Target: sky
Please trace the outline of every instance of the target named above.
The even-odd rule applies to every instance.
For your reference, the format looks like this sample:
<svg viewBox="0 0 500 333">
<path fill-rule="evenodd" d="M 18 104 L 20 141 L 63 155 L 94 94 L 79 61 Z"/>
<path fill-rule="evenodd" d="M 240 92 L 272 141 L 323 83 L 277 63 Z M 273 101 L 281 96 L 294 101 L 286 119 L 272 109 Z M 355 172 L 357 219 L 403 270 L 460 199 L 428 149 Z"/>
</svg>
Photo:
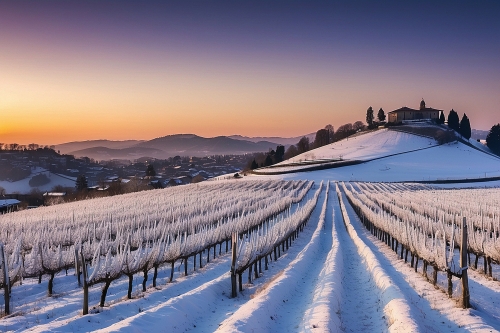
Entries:
<svg viewBox="0 0 500 333">
<path fill-rule="evenodd" d="M 52 144 L 93 139 L 149 139 L 177 133 L 192 133 L 207 137 L 230 135 L 292 137 L 314 132 L 328 124 L 338 127 L 343 124 L 365 119 L 367 107 L 383 108 L 386 113 L 403 106 L 418 108 L 423 97 L 427 106 L 444 110 L 446 116 L 452 108 L 461 116 L 466 112 L 473 128 L 487 130 L 500 121 L 500 1 L 454 1 L 437 3 L 429 1 L 293 1 L 0 1 L 0 142 Z"/>
</svg>

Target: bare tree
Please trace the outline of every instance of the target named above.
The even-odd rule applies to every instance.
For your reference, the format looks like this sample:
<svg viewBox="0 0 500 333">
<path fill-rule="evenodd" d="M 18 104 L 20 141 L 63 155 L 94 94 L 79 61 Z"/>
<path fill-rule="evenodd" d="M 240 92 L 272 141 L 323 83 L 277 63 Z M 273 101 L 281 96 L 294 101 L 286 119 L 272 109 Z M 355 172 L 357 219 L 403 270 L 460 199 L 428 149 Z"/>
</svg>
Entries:
<svg viewBox="0 0 500 333">
<path fill-rule="evenodd" d="M 356 121 L 352 126 L 354 131 L 363 130 L 365 129 L 365 124 L 361 121 Z"/>
</svg>

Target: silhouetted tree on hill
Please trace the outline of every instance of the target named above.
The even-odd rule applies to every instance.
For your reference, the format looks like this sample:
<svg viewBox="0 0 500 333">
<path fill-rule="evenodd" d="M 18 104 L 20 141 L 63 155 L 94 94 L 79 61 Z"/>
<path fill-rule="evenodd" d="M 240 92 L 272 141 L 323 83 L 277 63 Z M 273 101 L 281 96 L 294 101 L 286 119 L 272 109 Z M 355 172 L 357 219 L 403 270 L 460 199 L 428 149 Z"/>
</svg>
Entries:
<svg viewBox="0 0 500 333">
<path fill-rule="evenodd" d="M 384 110 L 381 108 L 380 108 L 377 115 L 378 120 L 381 122 L 385 121 L 386 117 Z"/>
<path fill-rule="evenodd" d="M 440 115 L 438 123 L 440 124 L 444 124 L 445 122 L 445 117 L 444 112 L 441 112 L 441 115 Z"/>
<path fill-rule="evenodd" d="M 456 131 L 457 132 L 459 132 L 459 125 L 460 127 L 459 121 L 459 117 L 457 113 L 457 112 L 452 109 L 449 114 L 448 117 L 448 127 Z"/>
<path fill-rule="evenodd" d="M 470 139 L 471 135 L 471 127 L 469 119 L 466 115 L 465 112 L 464 114 L 461 121 L 460 122 L 460 134 L 465 138 L 468 140 Z"/>
<path fill-rule="evenodd" d="M 325 126 L 325 128 L 328 132 L 329 136 L 329 142 L 327 143 L 332 143 L 333 141 L 334 131 L 334 127 L 330 124 L 329 124 Z"/>
<path fill-rule="evenodd" d="M 493 126 L 492 127 L 486 138 L 486 142 L 488 147 L 495 153 L 500 156 L 500 124 L 497 124 Z"/>
<path fill-rule="evenodd" d="M 291 158 L 297 155 L 298 155 L 298 151 L 296 146 L 294 145 L 290 145 L 292 146 L 289 146 L 284 155 L 284 159 L 286 160 Z"/>
<path fill-rule="evenodd" d="M 361 121 L 357 121 L 352 125 L 352 129 L 355 133 L 356 132 L 359 130 L 364 130 L 365 128 L 365 124 Z"/>
<path fill-rule="evenodd" d="M 278 163 L 282 161 L 285 154 L 285 147 L 282 145 L 278 145 L 276 151 L 274 155 L 274 163 Z"/>
<path fill-rule="evenodd" d="M 297 144 L 297 148 L 298 154 L 300 154 L 309 151 L 310 147 L 310 145 L 309 138 L 304 136 L 304 137 L 301 138 Z"/>
<path fill-rule="evenodd" d="M 266 166 L 271 166 L 273 163 L 271 156 L 271 154 L 268 154 L 266 157 L 264 164 Z"/>
<path fill-rule="evenodd" d="M 316 134 L 314 142 L 314 147 L 316 148 L 329 144 L 329 133 L 327 129 L 321 129 L 317 131 Z"/>
<path fill-rule="evenodd" d="M 366 121 L 369 127 L 373 125 L 374 117 L 374 112 L 372 107 L 371 106 L 367 109 L 366 116 Z"/>
</svg>

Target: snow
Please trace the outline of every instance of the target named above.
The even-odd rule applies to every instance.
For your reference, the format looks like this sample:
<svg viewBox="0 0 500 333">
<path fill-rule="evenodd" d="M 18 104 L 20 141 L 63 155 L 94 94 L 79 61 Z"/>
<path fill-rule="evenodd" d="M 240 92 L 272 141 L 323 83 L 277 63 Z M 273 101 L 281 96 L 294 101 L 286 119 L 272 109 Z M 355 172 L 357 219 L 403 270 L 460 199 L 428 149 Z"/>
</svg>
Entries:
<svg viewBox="0 0 500 333">
<path fill-rule="evenodd" d="M 90 287 L 91 315 L 81 316 L 82 290 L 77 285 L 73 270 L 59 273 L 54 280 L 55 297 L 46 297 L 47 278 L 38 285 L 36 279 L 27 279 L 12 289 L 12 304 L 16 313 L 0 320 L 0 332 L 90 332 L 334 332 L 345 331 L 362 332 L 500 332 L 500 283 L 469 268 L 469 282 L 473 309 L 463 309 L 458 306 L 456 297 L 460 292 L 458 282 L 454 280 L 454 298 L 450 300 L 443 290 L 443 277 L 440 272 L 437 289 L 385 244 L 370 234 L 363 226 L 342 192 L 343 211 L 339 203 L 335 183 L 331 182 L 329 191 L 323 188 L 308 224 L 286 252 L 276 261 L 270 261 L 268 269 L 250 284 L 246 282 L 236 298 L 230 298 L 230 254 L 223 254 L 207 263 L 204 251 L 204 268 L 193 270 L 192 262 L 188 263 L 188 277 L 181 273 L 181 263 L 176 263 L 173 283 L 167 283 L 171 266 L 160 268 L 157 288 L 149 286 L 145 293 L 141 289 L 142 273 L 134 277 L 133 299 L 126 300 L 128 279 L 122 278 L 111 283 L 105 308 L 97 307 L 101 286 Z M 303 179 L 316 181 L 311 196 L 321 181 L 410 181 L 482 178 L 500 176 L 500 159 L 458 142 L 437 146 L 432 139 L 394 131 L 380 130 L 317 149 L 314 153 L 315 160 L 337 158 L 341 154 L 343 158 L 366 160 L 363 164 L 325 170 L 272 176 L 249 176 L 244 178 L 256 180 L 277 179 Z M 500 187 L 500 181 L 479 183 L 432 185 L 443 188 L 466 187 Z"/>
<path fill-rule="evenodd" d="M 394 154 L 426 148 L 437 145 L 437 143 L 434 139 L 414 135 L 402 132 L 385 129 L 382 129 L 348 138 L 342 140 L 301 154 L 279 164 L 300 163 L 298 162 L 326 159 L 361 160 L 368 160 Z"/>
<path fill-rule="evenodd" d="M 45 169 L 41 168 L 36 168 L 29 177 L 18 181 L 13 182 L 5 181 L 0 181 L 0 187 L 3 187 L 6 191 L 6 193 L 13 193 L 28 194 L 32 189 L 37 189 L 43 192 L 51 191 L 54 187 L 60 185 L 64 187 L 74 187 L 76 179 L 75 177 L 63 176 L 50 172 Z M 30 187 L 29 182 L 33 176 L 41 173 L 46 174 L 50 180 L 49 183 L 42 186 L 36 187 Z"/>
<path fill-rule="evenodd" d="M 397 182 L 426 181 L 466 179 L 477 179 L 495 177 L 500 177 L 500 158 L 488 155 L 459 142 L 454 142 L 445 145 L 435 146 L 431 148 L 398 155 L 381 158 L 360 164 L 349 166 L 309 172 L 285 174 L 273 177 L 280 179 L 309 179 L 318 181 L 322 179 L 333 179 L 341 181 Z M 254 176 L 264 178 L 273 176 Z"/>
</svg>

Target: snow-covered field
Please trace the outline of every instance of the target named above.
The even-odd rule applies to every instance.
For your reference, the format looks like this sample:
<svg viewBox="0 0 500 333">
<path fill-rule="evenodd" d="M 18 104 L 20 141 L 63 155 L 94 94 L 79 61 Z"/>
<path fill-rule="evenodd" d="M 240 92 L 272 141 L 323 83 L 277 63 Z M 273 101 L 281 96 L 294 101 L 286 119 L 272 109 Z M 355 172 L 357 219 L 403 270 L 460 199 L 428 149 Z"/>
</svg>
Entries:
<svg viewBox="0 0 500 333">
<path fill-rule="evenodd" d="M 104 307 L 99 307 L 102 284 L 91 286 L 89 293 L 90 314 L 82 316 L 83 290 L 78 286 L 74 268 L 58 273 L 54 280 L 54 294 L 50 297 L 46 295 L 48 279 L 44 276 L 40 285 L 35 277 L 13 285 L 11 299 L 12 315 L 0 319 L 0 331 L 5 332 L 217 332 L 480 332 L 500 332 L 500 283 L 469 267 L 469 282 L 472 308 L 463 309 L 459 306 L 460 284 L 458 278 L 453 278 L 453 298 L 446 295 L 446 274 L 440 271 L 436 287 L 422 275 L 423 261 L 418 260 L 418 273 L 395 252 L 365 229 L 349 202 L 343 189 L 335 181 L 399 181 L 456 178 L 471 178 L 500 176 L 500 159 L 459 143 L 433 147 L 430 139 L 389 131 L 377 131 L 357 138 L 349 148 L 345 140 L 345 153 L 356 159 L 380 157 L 422 148 L 426 149 L 380 159 L 349 167 L 276 176 L 247 176 L 251 180 L 264 183 L 267 179 L 314 180 L 315 184 L 304 198 L 304 202 L 313 200 L 313 194 L 320 191 L 309 219 L 288 244 L 279 244 L 279 259 L 271 253 L 264 258 L 270 262 L 265 270 L 263 258 L 261 271 L 243 274 L 243 291 L 231 298 L 231 253 L 223 250 L 207 263 L 207 248 L 202 253 L 203 268 L 193 266 L 193 257 L 188 258 L 187 276 L 184 272 L 184 262 L 175 261 L 173 283 L 168 283 L 171 272 L 170 264 L 159 267 L 157 287 L 148 282 L 146 292 L 142 291 L 142 273 L 134 274 L 132 299 L 127 299 L 127 276 L 111 282 Z M 300 202 L 287 213 L 292 215 L 306 204 Z M 153 204 L 155 212 L 170 208 L 165 205 Z M 493 262 L 493 277 L 500 273 L 497 265 Z M 265 223 L 258 227 L 263 236 L 267 231 Z M 497 186 L 497 183 L 477 183 L 481 186 Z M 190 206 L 189 199 L 182 199 L 182 205 Z M 323 152 L 320 158 L 336 158 Z M 100 219 L 106 219 L 106 212 L 100 212 Z M 375 148 L 364 148 L 374 141 Z M 480 200 L 480 191 L 477 197 L 470 200 Z M 382 153 L 372 152 L 382 148 Z M 161 195 L 161 189 L 154 194 Z"/>
<path fill-rule="evenodd" d="M 41 168 L 37 168 L 32 171 L 31 176 L 21 180 L 13 182 L 5 181 L 0 181 L 0 187 L 3 187 L 7 193 L 15 193 L 26 194 L 30 192 L 31 190 L 36 189 L 40 190 L 42 192 L 51 191 L 54 187 L 59 185 L 65 187 L 74 187 L 75 185 L 76 178 L 72 177 L 64 176 L 64 177 L 50 172 L 45 169 Z M 49 178 L 50 182 L 42 186 L 36 187 L 30 187 L 29 182 L 34 175 L 40 174 L 41 173 L 45 174 Z"/>
</svg>

